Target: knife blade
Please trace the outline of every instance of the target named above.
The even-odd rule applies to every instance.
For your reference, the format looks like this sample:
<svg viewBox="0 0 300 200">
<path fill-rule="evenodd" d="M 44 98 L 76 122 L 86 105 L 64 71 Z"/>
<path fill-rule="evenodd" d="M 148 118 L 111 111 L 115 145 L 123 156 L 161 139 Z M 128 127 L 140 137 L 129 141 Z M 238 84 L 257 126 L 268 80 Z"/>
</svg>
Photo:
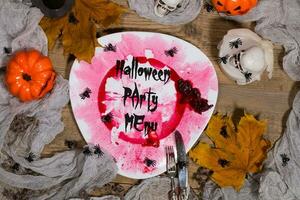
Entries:
<svg viewBox="0 0 300 200">
<path fill-rule="evenodd" d="M 177 163 L 178 175 L 180 191 L 180 195 L 181 199 L 187 199 L 188 181 L 188 174 L 187 165 L 188 165 L 185 147 L 184 142 L 182 138 L 182 136 L 179 131 L 176 130 L 175 133 L 175 139 L 177 154 Z"/>
</svg>

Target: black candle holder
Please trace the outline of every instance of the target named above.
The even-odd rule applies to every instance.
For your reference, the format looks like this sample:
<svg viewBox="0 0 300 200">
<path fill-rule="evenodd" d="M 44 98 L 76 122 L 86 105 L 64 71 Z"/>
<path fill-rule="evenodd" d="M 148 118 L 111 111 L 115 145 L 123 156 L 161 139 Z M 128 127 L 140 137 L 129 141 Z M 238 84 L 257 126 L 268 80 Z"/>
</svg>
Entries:
<svg viewBox="0 0 300 200">
<path fill-rule="evenodd" d="M 45 16 L 52 18 L 58 18 L 64 16 L 72 7 L 74 3 L 74 0 L 31 0 L 33 5 L 39 8 Z"/>
</svg>

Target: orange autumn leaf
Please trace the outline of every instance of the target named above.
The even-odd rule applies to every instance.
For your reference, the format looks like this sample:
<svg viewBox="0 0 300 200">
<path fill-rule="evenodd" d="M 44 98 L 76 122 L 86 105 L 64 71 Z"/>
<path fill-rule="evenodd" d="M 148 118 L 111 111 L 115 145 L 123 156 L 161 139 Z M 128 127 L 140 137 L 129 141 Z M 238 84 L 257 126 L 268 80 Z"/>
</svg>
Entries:
<svg viewBox="0 0 300 200">
<path fill-rule="evenodd" d="M 96 37 L 96 23 L 106 27 L 117 22 L 118 22 L 120 15 L 124 13 L 125 9 L 121 7 L 114 3 L 110 2 L 106 0 L 76 0 L 72 9 L 64 16 L 60 18 L 56 19 L 45 17 L 41 20 L 40 25 L 43 29 L 47 36 L 49 49 L 53 48 L 57 39 L 61 37 L 65 55 L 66 54 L 69 53 L 74 55 L 80 60 L 90 61 L 94 54 L 95 47 L 99 46 Z"/>
<path fill-rule="evenodd" d="M 266 130 L 266 122 L 256 120 L 254 116 L 245 114 L 245 116 L 241 118 L 236 130 L 231 118 L 226 116 L 216 115 L 212 117 L 207 128 L 206 133 L 214 144 L 213 146 L 205 143 L 200 143 L 188 153 L 191 159 L 201 166 L 209 169 L 213 171 L 211 178 L 215 182 L 221 187 L 231 186 L 238 190 L 244 185 L 244 180 L 247 174 L 259 172 L 262 168 L 262 164 L 267 156 L 267 151 L 271 145 L 269 141 L 263 138 L 263 134 Z"/>
</svg>

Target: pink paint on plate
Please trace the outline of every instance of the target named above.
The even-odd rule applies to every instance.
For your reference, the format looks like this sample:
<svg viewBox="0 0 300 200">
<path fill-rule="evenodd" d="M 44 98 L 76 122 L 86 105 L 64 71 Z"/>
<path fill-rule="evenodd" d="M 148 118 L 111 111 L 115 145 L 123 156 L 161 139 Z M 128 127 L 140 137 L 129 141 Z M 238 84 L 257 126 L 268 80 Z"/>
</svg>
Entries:
<svg viewBox="0 0 300 200">
<path fill-rule="evenodd" d="M 175 37 L 159 33 L 141 32 L 122 32 L 101 37 L 98 41 L 103 48 L 96 48 L 96 52 L 90 64 L 83 62 L 74 61 L 70 75 L 70 95 L 73 112 L 77 123 L 87 143 L 98 144 L 109 152 L 116 159 L 120 174 L 127 177 L 141 179 L 152 177 L 163 173 L 166 169 L 165 146 L 175 144 L 173 132 L 177 130 L 181 132 L 187 151 L 191 148 L 201 135 L 213 112 L 216 103 L 218 92 L 218 81 L 213 65 L 201 50 L 189 43 Z M 189 80 L 193 88 L 197 88 L 201 94 L 201 98 L 206 99 L 211 107 L 202 113 L 196 112 L 192 105 L 179 88 L 178 79 Z"/>
</svg>

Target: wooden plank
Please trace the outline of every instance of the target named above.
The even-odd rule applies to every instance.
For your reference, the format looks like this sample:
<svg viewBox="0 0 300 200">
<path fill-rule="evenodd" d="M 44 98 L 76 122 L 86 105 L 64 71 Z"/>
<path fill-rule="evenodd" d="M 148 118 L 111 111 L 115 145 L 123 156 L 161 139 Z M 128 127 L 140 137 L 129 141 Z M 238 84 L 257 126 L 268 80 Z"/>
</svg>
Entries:
<svg viewBox="0 0 300 200">
<path fill-rule="evenodd" d="M 122 184 L 118 183 L 117 185 L 112 184 L 114 183 L 109 183 L 100 188 L 94 188 L 89 194 L 89 195 L 94 196 L 98 196 L 113 195 L 121 197 L 125 195 L 127 192 L 132 186 L 132 184 Z"/>
</svg>

